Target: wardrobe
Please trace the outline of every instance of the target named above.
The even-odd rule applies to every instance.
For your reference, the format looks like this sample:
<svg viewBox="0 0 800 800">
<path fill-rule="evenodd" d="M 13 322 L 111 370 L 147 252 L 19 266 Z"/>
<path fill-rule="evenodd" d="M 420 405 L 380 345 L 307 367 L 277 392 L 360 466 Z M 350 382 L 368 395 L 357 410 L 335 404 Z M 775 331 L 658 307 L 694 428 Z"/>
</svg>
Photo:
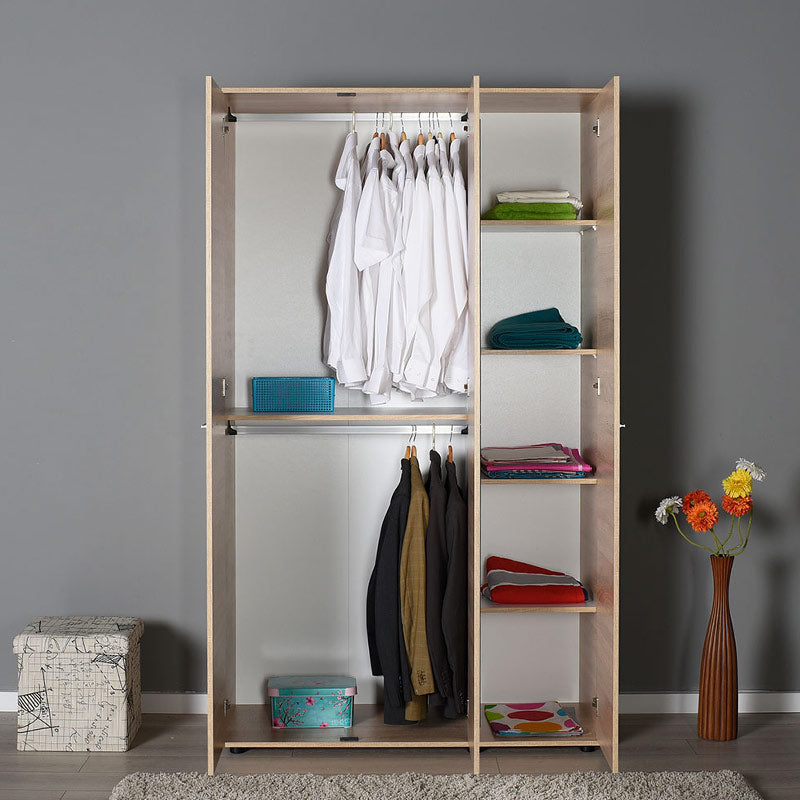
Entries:
<svg viewBox="0 0 800 800">
<path fill-rule="evenodd" d="M 619 292 L 619 83 L 616 77 L 600 88 L 486 88 L 478 80 L 458 88 L 301 88 L 219 87 L 210 76 L 206 80 L 206 334 L 208 771 L 213 774 L 223 748 L 461 748 L 469 751 L 471 770 L 478 774 L 484 748 L 600 747 L 614 772 L 618 763 L 620 317 Z M 331 180 L 345 135 L 355 124 L 360 136 L 360 155 L 378 123 L 377 114 L 412 137 L 428 127 L 463 137 L 468 198 L 471 371 L 468 392 L 415 403 L 398 394 L 385 406 L 371 407 L 364 395 L 337 385 L 334 414 L 253 414 L 248 380 L 259 375 L 327 376 L 321 352 L 328 225 L 337 197 Z M 383 512 L 399 474 L 399 462 L 413 430 L 422 462 L 433 445 L 442 453 L 452 443 L 469 507 L 469 692 L 467 717 L 398 727 L 382 724 L 381 681 L 370 675 L 363 606 Z M 273 730 L 265 702 L 266 677 L 284 674 L 343 674 L 357 677 L 358 693 L 353 730 Z M 591 593 L 589 602 L 568 606 L 500 606 L 480 599 L 483 563 L 493 553 L 536 563 L 577 576 Z M 558 441 L 577 448 L 594 469 L 590 477 L 567 481 L 482 479 L 480 447 Z M 554 699 L 574 708 L 585 734 L 574 738 L 496 739 L 484 719 L 483 703 Z M 499 318 L 553 305 L 584 334 L 580 350 L 497 351 L 486 348 L 486 332 Z M 481 216 L 501 189 L 567 188 L 584 202 L 577 221 L 482 221 Z"/>
</svg>

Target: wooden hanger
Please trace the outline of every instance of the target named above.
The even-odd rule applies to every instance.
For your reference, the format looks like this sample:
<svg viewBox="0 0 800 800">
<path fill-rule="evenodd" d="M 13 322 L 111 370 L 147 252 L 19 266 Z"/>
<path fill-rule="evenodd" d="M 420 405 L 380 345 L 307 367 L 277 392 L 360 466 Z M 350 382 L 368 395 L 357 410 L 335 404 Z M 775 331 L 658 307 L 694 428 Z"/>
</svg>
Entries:
<svg viewBox="0 0 800 800">
<path fill-rule="evenodd" d="M 450 464 L 454 462 L 452 445 L 448 445 L 448 453 L 447 460 Z"/>
<path fill-rule="evenodd" d="M 417 456 L 417 450 L 415 444 L 411 449 L 411 453 L 412 457 L 416 458 Z"/>
<path fill-rule="evenodd" d="M 380 150 L 382 151 L 386 150 L 386 134 L 382 132 L 380 135 Z"/>
<path fill-rule="evenodd" d="M 405 459 L 408 460 L 410 458 L 411 454 L 411 447 L 409 446 L 406 447 L 405 455 Z"/>
</svg>

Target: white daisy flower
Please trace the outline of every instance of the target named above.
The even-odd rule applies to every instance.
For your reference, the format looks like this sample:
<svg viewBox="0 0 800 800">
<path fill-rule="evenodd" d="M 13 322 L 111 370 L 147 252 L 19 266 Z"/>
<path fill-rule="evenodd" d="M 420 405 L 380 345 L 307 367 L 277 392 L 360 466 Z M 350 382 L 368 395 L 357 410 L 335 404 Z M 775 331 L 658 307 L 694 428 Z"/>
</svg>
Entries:
<svg viewBox="0 0 800 800">
<path fill-rule="evenodd" d="M 655 512 L 655 517 L 662 525 L 666 525 L 669 519 L 669 515 L 678 511 L 682 506 L 682 498 L 678 496 L 673 496 L 664 499 L 660 502 L 658 507 Z"/>
<path fill-rule="evenodd" d="M 753 462 L 743 458 L 739 458 L 736 462 L 736 469 L 742 469 L 749 473 L 753 479 L 760 482 L 764 480 L 766 476 L 765 471 Z"/>
</svg>

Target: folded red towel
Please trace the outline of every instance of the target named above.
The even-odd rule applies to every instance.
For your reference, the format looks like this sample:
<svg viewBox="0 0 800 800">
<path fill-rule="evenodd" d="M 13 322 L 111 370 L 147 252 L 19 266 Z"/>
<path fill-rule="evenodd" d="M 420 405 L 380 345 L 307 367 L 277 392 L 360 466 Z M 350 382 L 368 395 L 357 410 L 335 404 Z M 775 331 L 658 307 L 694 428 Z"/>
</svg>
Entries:
<svg viewBox="0 0 800 800">
<path fill-rule="evenodd" d="M 486 567 L 487 582 L 482 586 L 482 595 L 495 603 L 512 604 L 545 604 L 582 603 L 588 600 L 588 593 L 579 581 L 565 573 L 549 570 L 545 568 L 511 559 L 495 556 L 487 558 Z"/>
</svg>

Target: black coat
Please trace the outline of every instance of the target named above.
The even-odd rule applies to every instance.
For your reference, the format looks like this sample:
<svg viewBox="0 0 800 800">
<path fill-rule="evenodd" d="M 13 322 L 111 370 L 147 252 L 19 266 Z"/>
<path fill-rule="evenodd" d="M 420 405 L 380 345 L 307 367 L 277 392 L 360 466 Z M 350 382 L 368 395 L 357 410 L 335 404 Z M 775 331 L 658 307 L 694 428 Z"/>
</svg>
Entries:
<svg viewBox="0 0 800 800">
<path fill-rule="evenodd" d="M 411 492 L 410 460 L 402 459 L 401 464 L 401 479 L 393 494 L 381 528 L 375 563 L 368 587 L 366 615 L 368 640 L 372 675 L 384 675 L 384 721 L 388 724 L 407 724 L 405 718 L 405 702 L 411 698 L 411 686 L 407 655 L 405 649 L 400 611 L 399 572 L 400 554 L 407 521 Z"/>
<path fill-rule="evenodd" d="M 445 518 L 445 535 L 448 555 L 447 578 L 442 607 L 442 627 L 452 679 L 452 696 L 446 699 L 444 715 L 449 718 L 454 718 L 465 714 L 467 703 L 467 613 L 468 599 L 467 595 L 468 549 L 467 506 L 457 483 L 456 467 L 454 463 L 445 462 L 445 487 L 447 494 L 447 502 Z"/>
<path fill-rule="evenodd" d="M 442 479 L 441 458 L 433 449 L 430 453 L 431 466 L 428 481 L 428 489 L 430 509 L 428 526 L 426 533 L 426 630 L 428 649 L 436 687 L 436 692 L 431 699 L 432 704 L 439 705 L 452 694 L 452 676 L 443 631 L 442 620 L 443 599 L 447 582 L 448 562 L 448 553 L 446 537 L 446 521 L 447 493 Z"/>
</svg>

